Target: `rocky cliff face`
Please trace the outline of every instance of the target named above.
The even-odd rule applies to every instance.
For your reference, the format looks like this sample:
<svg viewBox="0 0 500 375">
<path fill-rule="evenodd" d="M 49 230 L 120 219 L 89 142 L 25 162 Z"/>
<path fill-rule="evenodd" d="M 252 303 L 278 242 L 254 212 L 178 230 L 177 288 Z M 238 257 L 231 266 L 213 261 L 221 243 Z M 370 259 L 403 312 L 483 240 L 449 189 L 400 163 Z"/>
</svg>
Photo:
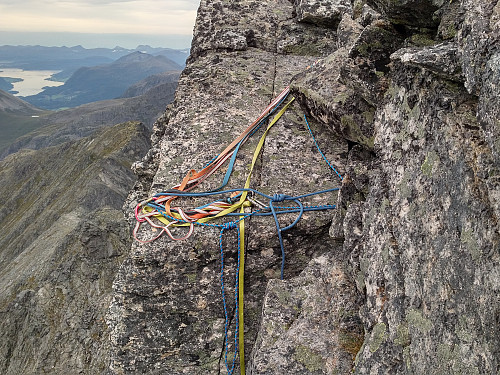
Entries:
<svg viewBox="0 0 500 375">
<path fill-rule="evenodd" d="M 267 218 L 254 217 L 246 223 L 245 296 L 245 338 L 246 372 L 254 374 L 497 374 L 500 370 L 498 338 L 500 334 L 500 240 L 498 219 L 500 214 L 499 31 L 500 3 L 489 0 L 350 1 L 346 0 L 200 1 L 191 56 L 181 78 L 174 103 L 155 125 L 152 149 L 134 168 L 140 178 L 125 207 L 129 214 L 137 202 L 179 183 L 189 169 L 200 169 L 253 120 L 288 83 L 297 100 L 269 134 L 250 186 L 268 193 L 303 194 L 340 185 L 340 194 L 318 199 L 315 203 L 335 202 L 338 210 L 309 213 L 285 235 L 286 260 L 285 280 L 278 279 L 281 256 L 275 227 Z M 224 357 L 224 314 L 220 294 L 220 265 L 219 232 L 211 228 L 197 228 L 187 241 L 161 239 L 146 245 L 134 243 L 115 279 L 113 300 L 106 320 L 111 330 L 111 372 L 117 374 L 227 374 Z M 230 187 L 242 187 L 256 142 L 252 139 L 242 149 Z M 301 116 L 304 112 L 310 117 L 313 131 L 329 160 L 345 175 L 341 185 L 317 153 Z M 237 263 L 235 233 L 223 235 L 227 277 L 232 281 Z M 214 175 L 205 184 L 206 191 L 219 185 L 222 175 Z M 228 300 L 228 311 L 234 317 L 234 300 Z M 230 281 L 225 289 L 231 297 L 234 286 Z M 146 228 L 139 236 L 152 235 Z"/>
</svg>

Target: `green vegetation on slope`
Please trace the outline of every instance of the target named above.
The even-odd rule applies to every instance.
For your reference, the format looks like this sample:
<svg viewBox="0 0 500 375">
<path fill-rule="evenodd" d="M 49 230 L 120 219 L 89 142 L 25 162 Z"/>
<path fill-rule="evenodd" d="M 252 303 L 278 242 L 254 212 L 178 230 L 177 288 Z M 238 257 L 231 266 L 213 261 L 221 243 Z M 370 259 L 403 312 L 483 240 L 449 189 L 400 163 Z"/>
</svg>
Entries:
<svg viewBox="0 0 500 375">
<path fill-rule="evenodd" d="M 38 117 L 33 117 L 30 115 L 26 115 L 14 114 L 0 111 L 0 153 L 14 141 L 14 140 L 35 130 L 42 126 L 42 118 Z"/>
<path fill-rule="evenodd" d="M 40 117 L 47 113 L 40 109 L 39 109 L 7 92 L 0 90 L 0 153 L 16 139 L 42 126 L 42 118 Z"/>
<path fill-rule="evenodd" d="M 40 150 L 22 150 L 0 161 L 0 258 L 0 330 L 3 334 L 0 343 L 0 373 L 8 375 L 49 373 L 62 375 L 72 373 L 100 374 L 107 364 L 106 342 L 102 339 L 108 334 L 104 318 L 109 303 L 112 281 L 125 253 L 130 245 L 129 229 L 121 211 L 122 204 L 135 179 L 130 167 L 131 163 L 141 157 L 150 147 L 148 130 L 140 123 L 126 123 L 100 130 L 89 137 Z"/>
</svg>

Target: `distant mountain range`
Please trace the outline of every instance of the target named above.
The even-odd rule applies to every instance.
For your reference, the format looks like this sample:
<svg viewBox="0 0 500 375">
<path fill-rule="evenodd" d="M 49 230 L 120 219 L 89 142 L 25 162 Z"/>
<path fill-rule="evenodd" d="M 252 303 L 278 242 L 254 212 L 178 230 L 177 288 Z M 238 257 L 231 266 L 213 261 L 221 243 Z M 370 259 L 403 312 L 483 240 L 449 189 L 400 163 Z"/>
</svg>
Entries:
<svg viewBox="0 0 500 375">
<path fill-rule="evenodd" d="M 63 85 L 58 87 L 48 87 L 40 94 L 25 98 L 15 96 L 7 92 L 11 87 L 12 78 L 0 80 L 0 159 L 23 149 L 39 149 L 79 139 L 90 135 L 100 128 L 130 121 L 139 121 L 151 129 L 154 122 L 164 111 L 166 106 L 173 101 L 180 73 L 188 50 L 182 51 L 152 48 L 148 46 L 141 46 L 132 51 L 118 47 L 114 49 L 98 49 L 88 50 L 81 47 L 22 47 L 0 46 L 0 69 L 7 64 L 7 60 L 11 61 L 13 67 L 39 69 L 61 67 L 70 59 L 74 63 L 80 63 L 85 59 L 91 59 L 92 54 L 105 58 L 106 63 L 90 67 L 79 67 Z M 169 54 L 178 60 L 182 60 L 182 65 L 166 57 L 162 52 Z M 50 58 L 54 65 L 44 65 Z M 41 65 L 33 65 L 38 58 Z"/>
<path fill-rule="evenodd" d="M 104 48 L 99 48 L 87 49 L 81 46 L 65 47 L 23 46 L 13 46 L 5 45 L 0 47 L 0 67 L 9 68 L 18 68 L 28 70 L 70 70 L 74 71 L 79 68 L 85 66 L 93 66 L 112 62 L 122 57 L 134 52 L 141 52 L 156 56 L 164 56 L 183 67 L 186 59 L 189 55 L 189 49 L 179 50 L 164 48 L 155 48 L 145 45 L 141 45 L 134 49 L 128 49 L 120 47 L 116 47 L 112 49 Z"/>
<path fill-rule="evenodd" d="M 126 90 L 123 98 L 93 102 L 65 110 L 55 112 L 42 110 L 6 92 L 0 90 L 0 159 L 22 149 L 38 149 L 63 143 L 70 140 L 75 140 L 89 135 L 100 128 L 128 121 L 140 121 L 150 129 L 155 120 L 164 112 L 166 105 L 173 101 L 180 71 L 170 71 L 148 77 L 136 83 Z"/>
<path fill-rule="evenodd" d="M 61 86 L 44 88 L 46 89 L 37 95 L 22 98 L 37 107 L 51 110 L 63 108 L 69 108 L 92 102 L 122 97 L 130 86 L 152 75 L 168 72 L 178 72 L 183 68 L 178 64 L 164 56 L 155 56 L 137 51 L 120 58 L 112 63 L 89 67 L 81 67 Z"/>
</svg>

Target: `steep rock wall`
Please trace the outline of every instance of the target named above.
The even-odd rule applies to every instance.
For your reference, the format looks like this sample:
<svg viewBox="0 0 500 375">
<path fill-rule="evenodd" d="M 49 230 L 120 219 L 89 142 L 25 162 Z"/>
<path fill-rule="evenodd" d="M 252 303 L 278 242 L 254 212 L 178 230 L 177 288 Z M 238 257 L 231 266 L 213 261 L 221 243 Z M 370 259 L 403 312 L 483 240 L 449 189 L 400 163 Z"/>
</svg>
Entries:
<svg viewBox="0 0 500 375">
<path fill-rule="evenodd" d="M 131 197 L 131 205 L 151 194 L 169 188 L 179 182 L 190 168 L 201 168 L 257 117 L 262 110 L 290 81 L 292 77 L 314 63 L 319 57 L 336 48 L 335 31 L 311 24 L 296 23 L 294 5 L 287 1 L 269 2 L 256 1 L 216 2 L 203 2 L 199 9 L 191 57 L 182 75 L 173 105 L 155 129 L 154 146 L 147 158 L 136 165 L 138 173 L 143 176 Z M 109 316 L 115 353 L 111 368 L 114 373 L 225 373 L 223 350 L 224 344 L 224 314 L 220 297 L 218 231 L 204 228 L 198 228 L 188 241 L 175 242 L 162 238 L 148 245 L 135 244 L 115 283 L 115 297 Z M 269 135 L 250 185 L 269 194 L 280 193 L 302 194 L 323 188 L 339 186 L 337 177 L 324 163 L 307 131 L 300 106 L 294 105 L 275 126 Z M 247 358 L 251 357 L 252 346 L 257 336 L 267 281 L 279 278 L 281 256 L 276 230 L 266 217 L 247 222 L 247 247 L 245 291 L 245 329 Z M 286 278 L 298 275 L 315 255 L 325 254 L 325 265 L 342 261 L 341 244 L 328 237 L 331 213 L 319 212 L 300 222 L 296 229 L 284 238 L 288 256 L 285 271 Z M 318 141 L 328 149 L 327 156 L 342 169 L 347 151 L 347 142 L 328 133 L 319 134 Z M 323 339 L 321 362 L 327 361 L 328 350 L 339 347 L 339 360 L 349 368 L 353 355 L 340 347 L 333 327 L 344 317 L 331 318 L 328 327 L 329 337 Z M 240 153 L 229 187 L 242 187 L 257 139 L 251 139 Z M 235 236 L 228 234 L 226 244 L 227 295 L 231 295 L 236 257 Z M 204 185 L 205 190 L 220 185 L 221 174 L 217 174 Z M 313 335 L 312 330 L 301 346 L 309 353 Z M 346 329 L 360 330 L 359 318 L 352 323 L 345 323 Z M 346 294 L 356 298 L 353 284 L 346 281 Z M 335 195 L 318 199 L 318 203 L 335 200 Z M 318 124 L 312 121 L 314 132 L 319 133 Z M 293 313 L 288 319 L 290 325 L 297 317 Z M 232 297 L 228 308 L 234 312 Z M 306 371 L 306 363 L 297 368 Z M 351 314 L 357 316 L 356 308 Z"/>
<path fill-rule="evenodd" d="M 155 126 L 151 151 L 134 169 L 140 178 L 125 207 L 129 215 L 138 201 L 177 184 L 189 169 L 199 169 L 245 128 L 283 87 L 290 83 L 297 101 L 270 133 L 251 185 L 268 193 L 304 193 L 337 185 L 334 175 L 322 162 L 300 116 L 306 111 L 327 157 L 345 174 L 338 197 L 329 197 L 339 205 L 336 211 L 308 214 L 285 238 L 287 257 L 284 281 L 279 280 L 280 251 L 275 229 L 266 219 L 252 218 L 247 225 L 245 297 L 245 347 L 248 373 L 257 374 L 421 374 L 436 373 L 496 374 L 499 370 L 499 269 L 498 30 L 499 5 L 490 1 L 337 1 L 201 1 L 190 59 L 181 77 L 175 100 Z M 196 231 L 189 240 L 176 242 L 162 238 L 148 245 L 134 244 L 114 283 L 114 299 L 107 317 L 112 333 L 112 373 L 227 374 L 224 362 L 224 315 L 220 296 L 219 231 L 205 228 Z M 243 185 L 255 140 L 243 149 L 230 187 Z M 237 258 L 234 235 L 224 235 L 226 271 L 233 276 Z M 213 175 L 204 189 L 217 188 L 222 175 Z M 144 228 L 140 236 L 152 235 Z M 232 295 L 231 281 L 226 290 Z"/>
</svg>

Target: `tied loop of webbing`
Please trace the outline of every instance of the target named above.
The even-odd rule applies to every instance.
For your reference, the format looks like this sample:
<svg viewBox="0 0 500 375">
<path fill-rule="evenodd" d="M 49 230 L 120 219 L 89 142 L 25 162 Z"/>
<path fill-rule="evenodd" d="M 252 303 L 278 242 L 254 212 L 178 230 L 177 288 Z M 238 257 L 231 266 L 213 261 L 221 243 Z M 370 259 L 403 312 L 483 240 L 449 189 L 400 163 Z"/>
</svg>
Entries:
<svg viewBox="0 0 500 375">
<path fill-rule="evenodd" d="M 241 375 L 245 375 L 243 297 L 244 277 L 245 244 L 244 220 L 253 216 L 273 216 L 277 231 L 282 255 L 281 270 L 281 279 L 284 279 L 285 254 L 283 232 L 292 228 L 299 222 L 305 212 L 334 209 L 336 205 L 328 204 L 316 206 L 302 204 L 302 199 L 339 190 L 339 187 L 296 196 L 278 193 L 271 196 L 250 188 L 251 175 L 256 164 L 268 133 L 294 100 L 290 100 L 268 124 L 256 146 L 248 174 L 243 188 L 222 190 L 227 184 L 234 167 L 237 154 L 241 147 L 285 101 L 289 93 L 288 86 L 269 105 L 254 122 L 223 151 L 210 161 L 198 172 L 190 170 L 179 184 L 168 190 L 139 203 L 135 208 L 136 226 L 133 231 L 134 238 L 144 244 L 155 240 L 165 233 L 173 240 L 182 240 L 190 237 L 195 225 L 216 228 L 220 230 L 219 240 L 221 265 L 220 278 L 225 324 L 224 336 L 225 344 L 225 363 L 228 374 L 233 375 L 236 365 L 236 359 L 239 354 L 239 366 Z M 229 329 L 231 321 L 227 306 L 224 276 L 224 257 L 223 236 L 225 232 L 236 228 L 238 240 L 238 253 L 234 294 L 235 303 L 234 318 L 235 323 L 234 338 L 234 352 L 232 361 L 228 361 L 229 345 Z M 218 170 L 218 169 L 229 160 L 228 167 L 222 183 L 218 188 L 205 192 L 195 193 L 189 192 Z M 224 194 L 230 194 L 229 198 L 223 198 L 201 206 L 189 209 L 172 206 L 173 199 L 184 197 L 207 197 Z M 141 223 L 147 223 L 157 232 L 153 239 L 142 240 L 137 237 Z M 304 115 L 307 128 L 320 155 L 342 181 L 342 176 L 332 165 L 321 150 L 313 134 L 306 116 Z M 298 214 L 291 224 L 281 227 L 277 215 L 284 214 Z M 188 233 L 177 239 L 171 232 L 171 227 L 188 227 Z M 235 216 L 236 218 L 222 225 L 212 221 L 227 216 Z M 258 200 L 257 195 L 267 201 L 267 205 Z M 281 205 L 285 202 L 292 202 L 295 206 Z M 156 224 L 153 219 L 160 221 L 163 225 Z M 244 209 L 249 207 L 253 207 L 252 212 Z"/>
</svg>

